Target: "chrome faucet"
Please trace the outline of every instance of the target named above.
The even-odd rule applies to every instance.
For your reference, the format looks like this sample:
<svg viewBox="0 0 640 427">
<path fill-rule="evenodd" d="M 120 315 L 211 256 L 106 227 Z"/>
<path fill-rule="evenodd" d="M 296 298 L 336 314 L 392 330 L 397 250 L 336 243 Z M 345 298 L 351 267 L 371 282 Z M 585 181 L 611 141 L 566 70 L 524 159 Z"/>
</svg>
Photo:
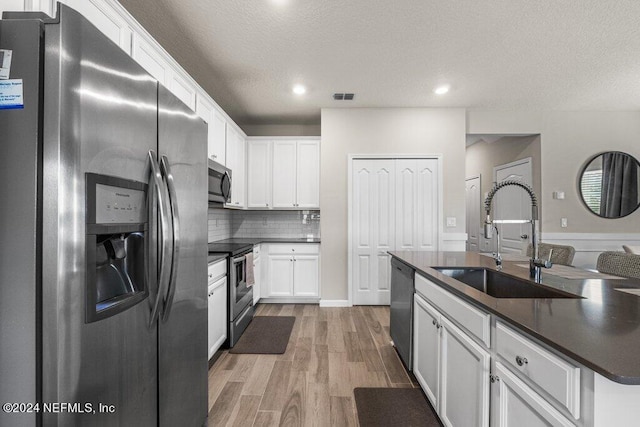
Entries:
<svg viewBox="0 0 640 427">
<path fill-rule="evenodd" d="M 506 180 L 499 183 L 496 183 L 489 193 L 484 203 L 486 214 L 486 218 L 484 226 L 484 236 L 488 239 L 492 238 L 493 231 L 494 227 L 497 235 L 497 229 L 496 224 L 517 224 L 530 223 L 532 228 L 531 236 L 532 240 L 533 253 L 529 262 L 530 278 L 534 279 L 538 284 L 541 280 L 541 268 L 548 268 L 552 267 L 551 254 L 547 260 L 540 260 L 539 253 L 536 230 L 536 222 L 539 216 L 538 211 L 537 198 L 532 188 L 528 184 L 513 180 Z M 508 186 L 516 186 L 525 190 L 531 198 L 531 207 L 532 211 L 531 220 L 491 220 L 491 211 L 493 198 L 498 190 Z M 500 245 L 498 242 L 497 247 L 497 253 L 494 254 L 497 268 L 501 270 L 502 264 L 502 258 L 500 254 Z"/>
</svg>

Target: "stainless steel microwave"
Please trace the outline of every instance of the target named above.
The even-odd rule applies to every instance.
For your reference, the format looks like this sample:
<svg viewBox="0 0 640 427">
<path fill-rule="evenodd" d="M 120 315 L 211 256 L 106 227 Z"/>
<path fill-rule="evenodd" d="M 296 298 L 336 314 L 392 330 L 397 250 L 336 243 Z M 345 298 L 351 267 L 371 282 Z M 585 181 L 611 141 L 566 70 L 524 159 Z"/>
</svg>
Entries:
<svg viewBox="0 0 640 427">
<path fill-rule="evenodd" d="M 208 159 L 208 199 L 209 203 L 229 203 L 231 200 L 231 187 L 232 171 L 223 165 L 212 160 Z"/>
</svg>

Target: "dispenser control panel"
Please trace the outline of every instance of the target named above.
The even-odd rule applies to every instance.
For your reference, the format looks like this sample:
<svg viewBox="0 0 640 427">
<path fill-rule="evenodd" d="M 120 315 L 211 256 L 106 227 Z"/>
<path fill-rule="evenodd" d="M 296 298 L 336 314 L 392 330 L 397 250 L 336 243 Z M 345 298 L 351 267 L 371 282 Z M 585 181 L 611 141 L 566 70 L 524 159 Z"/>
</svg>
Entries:
<svg viewBox="0 0 640 427">
<path fill-rule="evenodd" d="M 95 208 L 96 217 L 95 219 L 97 224 L 112 224 L 141 223 L 146 222 L 146 218 L 145 191 L 128 188 L 117 187 L 103 184 L 96 184 L 95 191 Z"/>
</svg>

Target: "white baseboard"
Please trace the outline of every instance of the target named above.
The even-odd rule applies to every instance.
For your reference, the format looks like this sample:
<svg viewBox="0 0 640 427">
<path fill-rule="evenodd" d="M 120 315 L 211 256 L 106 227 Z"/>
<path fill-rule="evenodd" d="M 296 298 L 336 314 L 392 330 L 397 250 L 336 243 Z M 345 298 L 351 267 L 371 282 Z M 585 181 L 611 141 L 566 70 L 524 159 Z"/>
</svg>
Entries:
<svg viewBox="0 0 640 427">
<path fill-rule="evenodd" d="M 599 254 L 605 251 L 623 251 L 622 245 L 640 245 L 640 233 L 546 233 L 542 232 L 540 241 L 548 243 L 574 246 L 576 252 L 573 263 L 574 266 L 584 268 L 595 268 Z"/>
<path fill-rule="evenodd" d="M 467 233 L 443 233 L 442 240 L 441 251 L 465 251 L 466 249 Z"/>
<path fill-rule="evenodd" d="M 318 304 L 320 300 L 317 298 L 302 298 L 298 297 L 294 298 L 278 297 L 280 298 L 261 298 L 258 303 L 271 304 Z"/>
<path fill-rule="evenodd" d="M 324 300 L 320 300 L 320 307 L 350 307 L 352 306 L 349 302 L 348 300 L 326 300 L 322 299 Z"/>
</svg>

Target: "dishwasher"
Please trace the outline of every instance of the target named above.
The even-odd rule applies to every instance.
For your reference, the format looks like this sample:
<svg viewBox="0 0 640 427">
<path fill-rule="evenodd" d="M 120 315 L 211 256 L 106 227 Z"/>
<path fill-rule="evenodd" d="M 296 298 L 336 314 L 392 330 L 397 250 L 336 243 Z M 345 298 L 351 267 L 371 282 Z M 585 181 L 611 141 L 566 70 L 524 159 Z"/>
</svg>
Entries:
<svg viewBox="0 0 640 427">
<path fill-rule="evenodd" d="M 391 277 L 390 302 L 390 334 L 397 351 L 406 368 L 412 372 L 412 339 L 414 284 L 414 277 L 415 273 L 414 269 L 392 257 L 391 264 L 392 268 Z"/>
</svg>

